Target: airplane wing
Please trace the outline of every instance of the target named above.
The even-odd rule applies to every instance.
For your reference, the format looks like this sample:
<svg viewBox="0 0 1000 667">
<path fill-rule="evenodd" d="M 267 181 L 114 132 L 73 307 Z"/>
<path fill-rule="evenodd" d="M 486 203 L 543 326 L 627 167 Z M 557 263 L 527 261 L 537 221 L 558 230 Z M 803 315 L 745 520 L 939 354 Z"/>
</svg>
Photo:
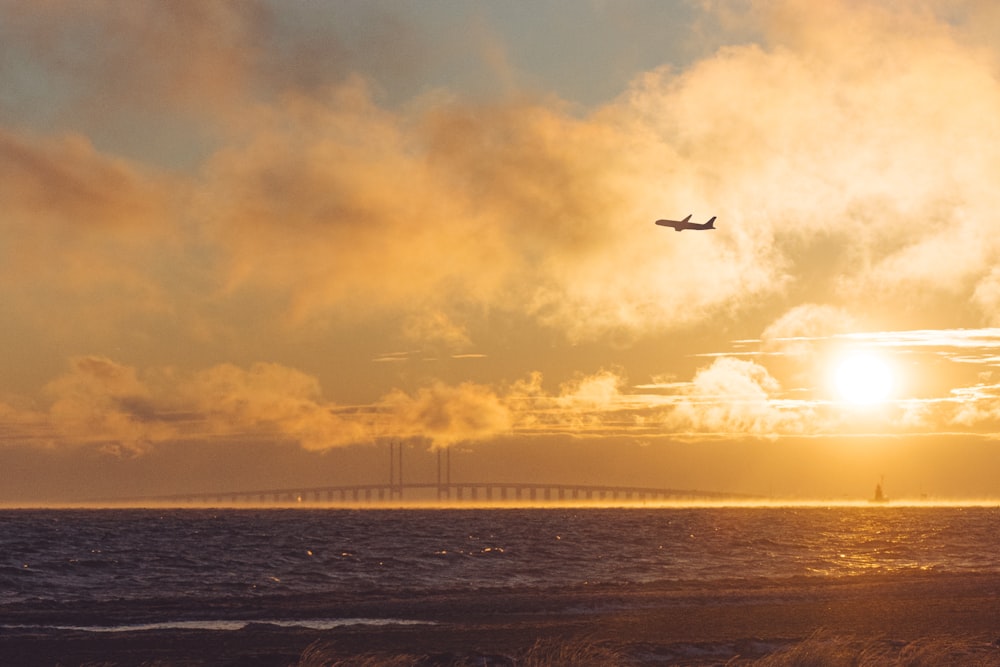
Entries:
<svg viewBox="0 0 1000 667">
<path fill-rule="evenodd" d="M 660 219 L 655 221 L 655 224 L 663 226 L 671 227 L 678 231 L 689 227 L 689 221 L 693 214 L 690 214 L 681 220 Z"/>
</svg>

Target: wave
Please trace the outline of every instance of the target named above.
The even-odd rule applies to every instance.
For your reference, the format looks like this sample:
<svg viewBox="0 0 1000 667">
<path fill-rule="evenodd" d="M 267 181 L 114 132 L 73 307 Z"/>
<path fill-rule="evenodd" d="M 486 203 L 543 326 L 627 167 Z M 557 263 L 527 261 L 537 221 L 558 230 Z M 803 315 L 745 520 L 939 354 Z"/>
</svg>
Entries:
<svg viewBox="0 0 1000 667">
<path fill-rule="evenodd" d="M 98 633 L 115 633 L 183 630 L 222 631 L 238 631 L 250 627 L 302 628 L 312 630 L 327 630 L 357 625 L 383 626 L 437 625 L 434 621 L 392 618 L 323 618 L 317 619 L 223 620 L 177 620 L 135 624 L 97 625 L 55 625 L 33 624 L 0 624 L 0 630 L 21 630 L 40 631 L 53 630 Z"/>
<path fill-rule="evenodd" d="M 914 571 L 1000 573 L 1000 552 L 995 547 L 996 508 L 858 507 L 799 508 L 448 510 L 395 510 L 354 512 L 342 510 L 0 511 L 0 612 L 16 605 L 73 604 L 79 606 L 120 601 L 167 600 L 196 612 L 207 604 L 247 609 L 263 597 L 312 595 L 360 598 L 369 595 L 419 595 L 457 590 L 552 589 L 576 585 L 653 583 L 663 581 L 705 582 L 736 578 L 782 579 L 804 575 L 834 577 Z"/>
</svg>

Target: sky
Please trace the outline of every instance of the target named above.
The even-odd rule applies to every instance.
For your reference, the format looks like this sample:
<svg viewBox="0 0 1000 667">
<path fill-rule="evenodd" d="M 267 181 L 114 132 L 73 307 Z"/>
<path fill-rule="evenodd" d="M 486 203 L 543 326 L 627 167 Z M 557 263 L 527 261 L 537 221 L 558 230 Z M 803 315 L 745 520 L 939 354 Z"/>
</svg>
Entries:
<svg viewBox="0 0 1000 667">
<path fill-rule="evenodd" d="M 154 0 L 129 2 L 1 0 L 0 25 L 0 503 L 24 503 L 388 481 L 389 442 L 405 442 L 408 481 L 433 481 L 437 451 L 451 450 L 453 480 L 612 484 L 720 491 L 782 498 L 861 499 L 883 478 L 888 496 L 937 499 L 1000 498 L 1000 141 L 1000 9 L 990 1 L 734 0 L 321 2 Z M 690 215 L 698 223 L 717 215 L 716 230 L 675 232 L 653 221 Z"/>
</svg>

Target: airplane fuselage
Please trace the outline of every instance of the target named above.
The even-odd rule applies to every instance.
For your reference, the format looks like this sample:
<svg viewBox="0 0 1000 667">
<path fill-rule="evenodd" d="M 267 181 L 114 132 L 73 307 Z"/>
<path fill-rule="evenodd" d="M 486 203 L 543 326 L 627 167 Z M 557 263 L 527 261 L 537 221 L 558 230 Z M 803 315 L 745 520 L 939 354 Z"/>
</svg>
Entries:
<svg viewBox="0 0 1000 667">
<path fill-rule="evenodd" d="M 656 225 L 670 227 L 679 232 L 685 230 L 700 230 L 715 229 L 714 224 L 716 217 L 714 216 L 705 223 L 695 223 L 689 222 L 691 215 L 688 215 L 687 217 L 680 221 L 662 219 L 654 221 Z"/>
</svg>

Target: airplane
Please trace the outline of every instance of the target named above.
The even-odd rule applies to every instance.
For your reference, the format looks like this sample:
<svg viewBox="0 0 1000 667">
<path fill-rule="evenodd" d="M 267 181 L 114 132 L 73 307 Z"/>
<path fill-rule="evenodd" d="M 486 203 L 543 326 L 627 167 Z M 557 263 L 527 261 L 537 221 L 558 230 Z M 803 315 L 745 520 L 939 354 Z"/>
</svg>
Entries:
<svg viewBox="0 0 1000 667">
<path fill-rule="evenodd" d="M 698 230 L 715 229 L 714 224 L 716 217 L 714 216 L 705 223 L 702 224 L 689 222 L 691 214 L 679 221 L 662 219 L 654 221 L 656 225 L 671 227 L 678 232 L 682 231 L 686 229 L 693 230 Z"/>
</svg>

